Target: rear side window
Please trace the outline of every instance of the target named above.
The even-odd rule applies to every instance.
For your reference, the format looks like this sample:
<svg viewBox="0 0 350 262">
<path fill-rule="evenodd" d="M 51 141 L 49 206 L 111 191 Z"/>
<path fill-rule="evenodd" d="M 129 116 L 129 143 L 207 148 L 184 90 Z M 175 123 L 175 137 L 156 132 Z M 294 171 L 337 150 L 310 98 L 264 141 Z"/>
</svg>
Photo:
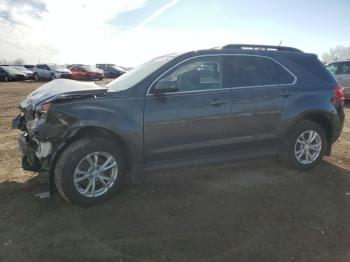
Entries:
<svg viewBox="0 0 350 262">
<path fill-rule="evenodd" d="M 334 82 L 334 81 L 333 77 L 325 67 L 318 59 L 316 56 L 290 56 L 289 59 L 299 67 L 303 68 L 302 69 L 315 77 L 328 82 Z M 335 70 L 337 69 L 332 69 Z"/>
<path fill-rule="evenodd" d="M 294 76 L 290 73 L 282 66 L 273 60 L 268 58 L 255 56 L 231 56 L 229 63 L 230 65 L 231 87 L 243 87 L 258 86 L 277 85 L 292 84 L 295 80 Z"/>
</svg>

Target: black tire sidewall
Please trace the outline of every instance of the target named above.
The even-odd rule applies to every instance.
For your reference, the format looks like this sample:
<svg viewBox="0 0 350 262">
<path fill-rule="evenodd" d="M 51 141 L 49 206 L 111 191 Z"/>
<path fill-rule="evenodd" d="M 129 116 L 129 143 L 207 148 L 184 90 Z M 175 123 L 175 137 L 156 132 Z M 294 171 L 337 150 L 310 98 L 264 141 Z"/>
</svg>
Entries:
<svg viewBox="0 0 350 262">
<path fill-rule="evenodd" d="M 98 204 L 111 198 L 122 186 L 125 179 L 126 163 L 124 156 L 116 143 L 98 138 L 83 138 L 73 143 L 65 149 L 57 162 L 55 170 L 55 182 L 58 190 L 64 198 L 73 203 L 84 206 L 90 206 Z M 74 171 L 79 162 L 87 155 L 93 152 L 98 152 L 96 151 L 107 152 L 113 155 L 117 161 L 118 165 L 118 174 L 117 179 L 113 186 L 104 194 L 98 197 L 91 198 L 81 195 L 76 189 L 74 185 Z"/>
<path fill-rule="evenodd" d="M 323 157 L 324 156 L 328 141 L 327 140 L 326 134 L 324 130 L 321 126 L 314 122 L 310 121 L 301 121 L 289 135 L 288 138 L 286 151 L 287 155 L 287 159 L 290 164 L 294 167 L 300 170 L 307 170 L 312 168 L 319 164 Z M 303 164 L 298 161 L 295 155 L 295 145 L 297 138 L 304 132 L 308 130 L 312 130 L 315 131 L 320 135 L 322 143 L 321 151 L 318 157 L 315 161 L 310 164 Z"/>
</svg>

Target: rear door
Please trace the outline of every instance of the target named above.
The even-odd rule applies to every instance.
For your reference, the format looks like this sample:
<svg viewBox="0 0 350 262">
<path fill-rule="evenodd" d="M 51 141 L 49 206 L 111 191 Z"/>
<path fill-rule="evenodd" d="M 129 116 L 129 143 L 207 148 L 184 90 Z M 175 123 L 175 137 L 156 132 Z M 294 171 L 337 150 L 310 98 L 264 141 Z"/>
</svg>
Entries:
<svg viewBox="0 0 350 262">
<path fill-rule="evenodd" d="M 225 152 L 227 144 L 230 143 L 231 134 L 228 128 L 230 122 L 231 108 L 231 93 L 227 81 L 224 80 L 223 69 L 223 58 L 220 56 L 196 58 L 177 66 L 160 78 L 157 82 L 161 80 L 174 81 L 177 83 L 178 90 L 173 92 L 156 95 L 152 87 L 146 98 L 144 116 L 144 133 L 145 159 L 146 163 L 168 160 L 185 158 Z"/>
<path fill-rule="evenodd" d="M 232 89 L 232 131 L 237 143 L 236 149 L 242 148 L 246 149 L 258 147 L 274 147 L 276 142 L 278 126 L 280 123 L 282 111 L 293 95 L 294 91 L 294 84 L 296 81 L 296 77 L 284 67 L 276 61 L 268 57 L 251 55 L 233 55 L 226 58 L 227 67 L 230 72 L 230 86 Z"/>
</svg>

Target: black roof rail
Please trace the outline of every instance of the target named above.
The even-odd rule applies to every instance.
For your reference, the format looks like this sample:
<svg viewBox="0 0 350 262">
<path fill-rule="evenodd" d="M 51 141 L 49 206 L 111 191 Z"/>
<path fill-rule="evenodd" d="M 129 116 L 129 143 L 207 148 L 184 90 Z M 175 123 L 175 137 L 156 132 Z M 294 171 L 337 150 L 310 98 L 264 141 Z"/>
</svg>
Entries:
<svg viewBox="0 0 350 262">
<path fill-rule="evenodd" d="M 243 44 L 230 44 L 223 46 L 222 49 L 250 49 L 254 50 L 273 51 L 287 51 L 298 52 L 302 52 L 302 51 L 296 48 L 283 46 L 265 45 L 244 44 Z"/>
</svg>

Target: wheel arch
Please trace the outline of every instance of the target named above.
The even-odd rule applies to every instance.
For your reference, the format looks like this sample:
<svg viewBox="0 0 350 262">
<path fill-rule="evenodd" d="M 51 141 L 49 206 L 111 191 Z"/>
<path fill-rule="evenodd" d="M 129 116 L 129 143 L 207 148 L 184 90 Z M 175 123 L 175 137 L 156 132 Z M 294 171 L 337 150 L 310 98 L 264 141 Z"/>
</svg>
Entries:
<svg viewBox="0 0 350 262">
<path fill-rule="evenodd" d="M 66 148 L 72 143 L 82 138 L 89 137 L 94 137 L 101 138 L 113 141 L 121 148 L 122 152 L 126 154 L 127 168 L 127 177 L 130 177 L 130 173 L 132 172 L 132 166 L 134 162 L 131 151 L 126 141 L 122 137 L 122 136 L 115 132 L 108 129 L 102 127 L 90 126 L 85 126 L 80 128 L 73 131 L 68 137 L 56 150 L 51 157 L 50 164 L 49 174 L 50 178 L 50 187 L 51 191 L 53 187 L 55 187 L 51 181 L 54 181 L 54 178 L 53 178 L 56 165 L 59 158 Z"/>
<path fill-rule="evenodd" d="M 332 126 L 330 117 L 329 117 L 327 112 L 321 111 L 309 111 L 298 117 L 294 122 L 289 128 L 288 131 L 288 136 L 290 133 L 298 123 L 305 120 L 314 122 L 321 126 L 325 132 L 327 140 L 327 147 L 325 152 L 327 152 L 325 154 L 329 156 L 331 153 L 331 142 L 333 134 L 332 131 Z"/>
</svg>

